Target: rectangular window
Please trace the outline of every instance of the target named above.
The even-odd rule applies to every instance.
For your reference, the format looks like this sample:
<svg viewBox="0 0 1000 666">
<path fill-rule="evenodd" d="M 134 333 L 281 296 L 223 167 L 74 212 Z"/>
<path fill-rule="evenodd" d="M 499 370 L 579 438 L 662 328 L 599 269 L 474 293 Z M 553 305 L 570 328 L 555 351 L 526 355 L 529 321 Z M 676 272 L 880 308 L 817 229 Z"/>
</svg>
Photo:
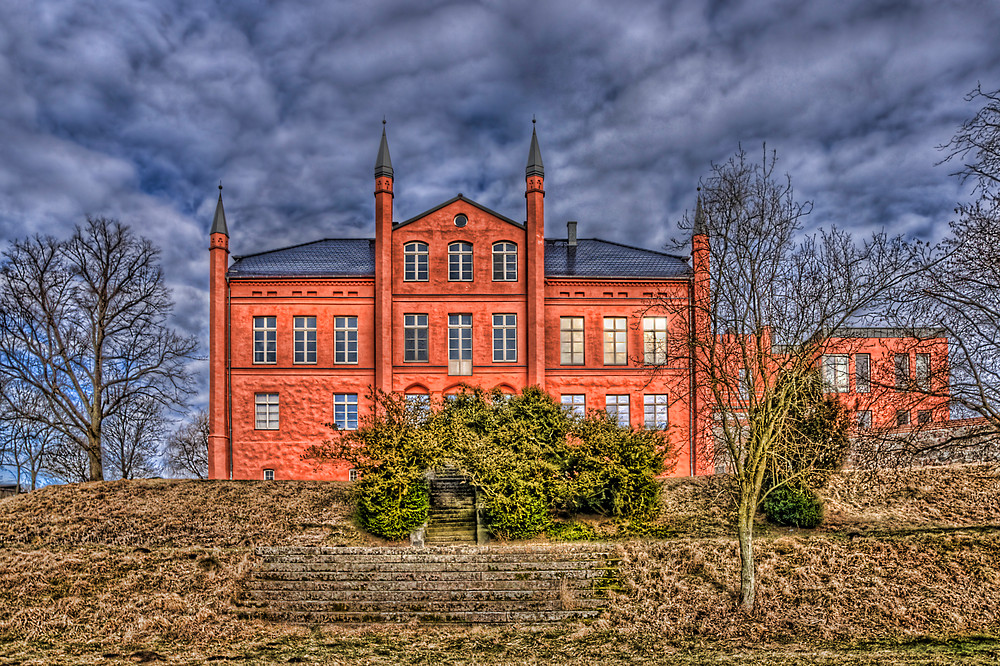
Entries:
<svg viewBox="0 0 1000 666">
<path fill-rule="evenodd" d="M 560 400 L 560 401 L 566 411 L 567 410 L 570 414 L 583 418 L 585 415 L 585 394 L 562 394 Z"/>
<path fill-rule="evenodd" d="M 665 394 L 646 394 L 644 397 L 644 424 L 647 429 L 665 429 L 668 424 L 668 396 Z"/>
<path fill-rule="evenodd" d="M 358 480 L 358 476 L 357 469 L 351 468 L 348 473 L 349 477 L 349 481 L 353 482 Z"/>
<path fill-rule="evenodd" d="M 316 363 L 316 317 L 312 316 L 298 316 L 294 318 L 294 363 Z"/>
<path fill-rule="evenodd" d="M 449 375 L 472 375 L 472 314 L 449 314 Z"/>
<path fill-rule="evenodd" d="M 823 357 L 822 361 L 823 379 L 825 392 L 845 393 L 849 391 L 849 357 L 845 355 L 829 355 Z"/>
<path fill-rule="evenodd" d="M 870 358 L 870 354 L 856 354 L 855 359 L 855 389 L 857 393 L 869 393 L 871 389 L 871 379 Z"/>
<path fill-rule="evenodd" d="M 565 365 L 584 365 L 584 322 L 583 317 L 560 317 L 560 364 Z"/>
<path fill-rule="evenodd" d="M 358 317 L 339 316 L 334 318 L 335 342 L 335 352 L 334 363 L 358 364 Z"/>
<path fill-rule="evenodd" d="M 358 399 L 357 394 L 334 394 L 334 424 L 337 428 L 347 430 L 356 430 L 358 426 Z"/>
<path fill-rule="evenodd" d="M 896 413 L 896 425 L 901 426 L 910 425 L 910 412 L 907 410 L 898 410 Z"/>
<path fill-rule="evenodd" d="M 918 424 L 923 425 L 931 423 L 932 419 L 932 411 L 928 410 L 921 410 L 917 412 L 917 420 Z"/>
<path fill-rule="evenodd" d="M 604 365 L 627 365 L 627 347 L 626 343 L 627 321 L 626 317 L 604 317 Z"/>
<path fill-rule="evenodd" d="M 516 362 L 517 358 L 516 331 L 516 314 L 493 314 L 493 362 Z"/>
<path fill-rule="evenodd" d="M 643 324 L 644 364 L 664 364 L 667 359 L 667 317 L 643 317 Z"/>
<path fill-rule="evenodd" d="M 473 278 L 473 266 L 472 243 L 457 242 L 449 245 L 448 249 L 449 259 L 449 281 L 471 281 Z"/>
<path fill-rule="evenodd" d="M 272 363 L 276 363 L 276 317 L 271 316 L 269 317 L 253 317 L 254 337 L 254 364 Z"/>
<path fill-rule="evenodd" d="M 620 427 L 627 428 L 630 426 L 629 408 L 629 394 L 622 395 L 606 395 L 606 411 Z"/>
<path fill-rule="evenodd" d="M 429 394 L 413 393 L 411 394 L 405 394 L 404 397 L 407 406 L 417 413 L 424 414 L 430 411 L 430 398 Z"/>
<path fill-rule="evenodd" d="M 404 281 L 428 281 L 428 244 L 421 242 L 415 241 L 404 244 Z"/>
<path fill-rule="evenodd" d="M 274 481 L 274 469 L 263 469 L 263 479 L 266 481 Z"/>
<path fill-rule="evenodd" d="M 279 395 L 276 393 L 257 393 L 255 396 L 255 429 L 260 430 L 277 430 L 279 427 Z"/>
<path fill-rule="evenodd" d="M 909 354 L 895 354 L 894 360 L 895 376 L 895 389 L 898 391 L 905 391 L 909 389 L 910 381 Z"/>
<path fill-rule="evenodd" d="M 428 362 L 428 316 L 424 314 L 404 314 L 404 362 Z"/>
<path fill-rule="evenodd" d="M 751 395 L 752 385 L 750 374 L 746 368 L 741 368 L 738 372 L 738 385 L 737 389 L 740 400 L 745 401 L 749 400 Z"/>
<path fill-rule="evenodd" d="M 869 430 L 872 426 L 872 418 L 871 411 L 867 410 L 857 411 L 857 424 L 858 430 Z"/>
<path fill-rule="evenodd" d="M 924 353 L 917 353 L 915 359 L 915 378 L 917 390 L 924 391 L 929 391 L 931 382 L 931 373 L 930 354 Z"/>
<path fill-rule="evenodd" d="M 517 245 L 511 242 L 498 242 L 493 245 L 493 281 L 517 281 Z"/>
</svg>

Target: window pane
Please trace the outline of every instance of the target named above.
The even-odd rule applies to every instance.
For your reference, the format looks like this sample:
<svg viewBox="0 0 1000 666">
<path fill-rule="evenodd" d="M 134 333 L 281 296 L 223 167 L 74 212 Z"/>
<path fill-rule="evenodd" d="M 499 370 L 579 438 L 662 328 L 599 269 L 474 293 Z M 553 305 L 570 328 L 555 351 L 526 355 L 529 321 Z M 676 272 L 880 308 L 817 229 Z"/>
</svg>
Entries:
<svg viewBox="0 0 1000 666">
<path fill-rule="evenodd" d="M 294 330 L 294 363 L 316 363 L 316 317 L 312 316 L 297 316 L 293 318 Z"/>
<path fill-rule="evenodd" d="M 404 281 L 428 281 L 428 247 L 426 243 L 418 242 L 411 242 L 404 245 Z"/>
<path fill-rule="evenodd" d="M 621 427 L 630 428 L 629 407 L 629 397 L 626 393 L 625 395 L 610 395 L 606 396 L 606 409 L 608 413 L 616 422 Z"/>
<path fill-rule="evenodd" d="M 334 423 L 338 428 L 348 430 L 356 430 L 358 425 L 358 405 L 357 394 L 334 394 Z"/>
<path fill-rule="evenodd" d="M 866 393 L 870 392 L 870 380 L 871 376 L 870 369 L 870 354 L 857 354 L 855 358 L 855 384 L 857 393 Z"/>
<path fill-rule="evenodd" d="M 894 358 L 895 374 L 895 389 L 901 391 L 909 389 L 910 378 L 909 359 L 909 354 L 896 354 Z"/>
<path fill-rule="evenodd" d="M 823 372 L 823 380 L 826 392 L 848 392 L 849 388 L 849 357 L 845 355 L 829 355 L 822 358 Z"/>
<path fill-rule="evenodd" d="M 581 418 L 585 416 L 585 394 L 563 394 L 560 399 L 561 403 L 568 412 L 573 415 Z"/>
<path fill-rule="evenodd" d="M 604 320 L 604 365 L 625 365 L 627 361 L 626 334 L 626 328 L 627 318 L 607 317 Z"/>
<path fill-rule="evenodd" d="M 517 281 L 517 252 L 515 243 L 505 242 L 501 242 L 493 244 L 493 281 Z"/>
<path fill-rule="evenodd" d="M 472 281 L 472 245 L 469 243 L 460 242 L 449 245 L 449 281 Z"/>
<path fill-rule="evenodd" d="M 930 362 L 930 354 L 922 353 L 917 353 L 916 358 L 915 370 L 916 376 L 916 386 L 918 390 L 925 391 L 930 390 L 930 377 L 931 373 Z"/>
<path fill-rule="evenodd" d="M 254 347 L 253 354 L 253 363 L 276 363 L 276 317 L 254 317 L 253 322 Z"/>
<path fill-rule="evenodd" d="M 278 393 L 259 393 L 255 395 L 255 429 L 264 430 L 275 430 L 279 428 L 278 399 Z"/>
<path fill-rule="evenodd" d="M 493 362 L 515 362 L 517 358 L 516 353 L 516 315 L 501 314 L 493 316 Z"/>
<path fill-rule="evenodd" d="M 667 330 L 666 332 L 667 321 L 666 317 L 644 317 L 643 324 L 644 362 L 648 364 L 661 364 L 666 362 Z"/>
<path fill-rule="evenodd" d="M 335 363 L 343 363 L 354 364 L 358 363 L 357 342 L 358 330 L 357 332 L 358 321 L 357 317 L 348 317 L 343 316 L 334 318 L 335 338 Z"/>
<path fill-rule="evenodd" d="M 450 314 L 449 319 L 449 375 L 472 375 L 472 335 L 471 324 L 472 316 L 468 314 Z"/>
<path fill-rule="evenodd" d="M 584 348 L 583 317 L 561 317 L 560 322 L 560 364 L 565 365 L 582 365 L 584 361 Z"/>
<path fill-rule="evenodd" d="M 668 403 L 666 394 L 648 394 L 644 396 L 644 424 L 647 429 L 666 429 L 668 422 Z"/>
</svg>

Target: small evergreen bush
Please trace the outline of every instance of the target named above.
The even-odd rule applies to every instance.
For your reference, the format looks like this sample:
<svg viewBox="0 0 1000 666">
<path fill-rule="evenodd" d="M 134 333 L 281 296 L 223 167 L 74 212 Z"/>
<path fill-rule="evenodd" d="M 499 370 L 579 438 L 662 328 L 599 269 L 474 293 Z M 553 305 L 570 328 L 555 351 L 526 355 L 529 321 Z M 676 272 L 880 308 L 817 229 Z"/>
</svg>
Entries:
<svg viewBox="0 0 1000 666">
<path fill-rule="evenodd" d="M 773 490 L 763 501 L 762 507 L 768 519 L 777 525 L 811 529 L 816 527 L 822 522 L 824 515 L 824 507 L 820 498 L 813 492 L 805 488 L 790 486 L 783 486 Z"/>
</svg>

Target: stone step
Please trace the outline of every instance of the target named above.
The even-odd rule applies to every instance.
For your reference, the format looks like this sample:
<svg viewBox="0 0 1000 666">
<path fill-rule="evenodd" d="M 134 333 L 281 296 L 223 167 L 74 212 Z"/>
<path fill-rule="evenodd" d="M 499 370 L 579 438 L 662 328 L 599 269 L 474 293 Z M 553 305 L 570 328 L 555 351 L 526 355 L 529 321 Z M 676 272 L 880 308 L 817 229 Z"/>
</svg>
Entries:
<svg viewBox="0 0 1000 666">
<path fill-rule="evenodd" d="M 552 556 L 579 553 L 590 554 L 594 553 L 607 554 L 614 552 L 616 546 L 599 542 L 587 542 L 583 543 L 545 543 L 516 545 L 496 544 L 485 546 L 449 548 L 445 547 L 427 548 L 415 548 L 404 546 L 365 547 L 357 546 L 304 546 L 258 547 L 253 550 L 258 557 L 277 556 L 283 557 L 297 555 L 364 555 L 369 557 L 390 556 L 408 557 L 415 554 L 473 555 L 477 557 L 486 554 L 496 554 L 541 555 Z"/>
<path fill-rule="evenodd" d="M 548 593 L 563 587 L 576 590 L 598 590 L 596 578 L 547 578 L 537 579 L 455 580 L 394 580 L 390 581 L 326 580 L 289 580 L 255 579 L 249 582 L 248 589 L 253 591 L 284 592 L 306 591 L 315 592 L 373 593 L 418 591 L 425 592 L 484 592 Z"/>
<path fill-rule="evenodd" d="M 576 609 L 585 610 L 599 610 L 607 604 L 605 599 L 575 599 L 570 596 L 565 602 L 559 599 L 494 600 L 427 601 L 411 599 L 400 601 L 362 601 L 358 600 L 342 601 L 300 601 L 270 600 L 265 604 L 269 613 L 306 612 L 360 612 L 364 613 L 399 612 L 463 613 L 482 612 L 504 612 L 508 611 L 529 612 L 559 611 Z"/>
<path fill-rule="evenodd" d="M 558 600 L 561 594 L 567 594 L 571 598 L 579 600 L 592 600 L 603 604 L 604 600 L 598 592 L 587 589 L 560 587 L 543 590 L 416 590 L 394 591 L 346 590 L 262 590 L 252 589 L 248 591 L 248 599 L 276 604 L 275 609 L 285 602 L 319 602 L 398 603 L 421 604 L 435 602 L 507 602 L 519 601 L 528 602 Z"/>
<path fill-rule="evenodd" d="M 486 562 L 404 562 L 395 563 L 361 562 L 315 563 L 295 563 L 273 562 L 263 564 L 261 570 L 268 573 L 283 572 L 318 573 L 326 572 L 367 573 L 391 571 L 397 573 L 478 572 L 486 573 L 507 572 L 523 572 L 532 574 L 544 572 L 557 572 L 569 570 L 586 570 L 592 567 L 594 563 L 587 561 L 568 561 Z"/>
<path fill-rule="evenodd" d="M 449 613 L 441 613 L 414 611 L 398 612 L 305 612 L 261 613 L 266 619 L 282 621 L 293 624 L 307 624 L 312 625 L 358 623 L 402 623 L 414 621 L 421 623 L 476 624 L 501 624 L 506 623 L 541 624 L 599 617 L 601 610 L 565 610 L 563 611 L 524 611 Z"/>
<path fill-rule="evenodd" d="M 586 579 L 600 578 L 608 574 L 608 570 L 593 569 L 537 571 L 528 574 L 518 570 L 494 572 L 474 571 L 437 571 L 433 572 L 419 571 L 402 572 L 386 571 L 363 572 L 327 571 L 314 572 L 306 571 L 257 571 L 252 575 L 257 580 L 292 581 L 337 581 L 380 582 L 388 585 L 395 581 L 405 582 L 414 581 L 448 581 L 474 583 L 485 581 L 514 581 L 537 580 Z"/>
<path fill-rule="evenodd" d="M 285 554 L 271 553 L 269 549 L 257 549 L 256 554 L 264 563 L 279 561 L 287 563 L 355 562 L 359 561 L 391 563 L 400 562 L 516 562 L 565 560 L 590 561 L 607 559 L 612 553 L 611 549 L 599 550 L 512 550 L 504 547 L 490 546 L 471 547 L 396 548 L 374 549 L 370 552 L 355 548 L 316 548 L 307 550 L 301 549 Z"/>
</svg>

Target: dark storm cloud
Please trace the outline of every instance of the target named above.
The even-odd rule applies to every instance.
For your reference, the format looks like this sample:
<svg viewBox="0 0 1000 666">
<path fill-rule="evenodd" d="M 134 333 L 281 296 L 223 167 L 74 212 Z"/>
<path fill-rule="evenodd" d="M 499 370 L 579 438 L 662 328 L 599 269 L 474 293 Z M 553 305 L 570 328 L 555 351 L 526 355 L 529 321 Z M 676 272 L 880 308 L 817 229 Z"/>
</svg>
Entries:
<svg viewBox="0 0 1000 666">
<path fill-rule="evenodd" d="M 403 220 L 460 192 L 515 219 L 523 219 L 523 170 L 534 113 L 546 167 L 548 236 L 563 235 L 567 219 L 580 220 L 580 233 L 656 248 L 677 234 L 675 223 L 692 204 L 698 180 L 741 145 L 755 156 L 763 143 L 779 152 L 779 168 L 791 174 L 799 197 L 815 201 L 813 224 L 865 230 L 883 228 L 932 240 L 939 238 L 963 189 L 935 161 L 960 120 L 975 112 L 961 99 L 980 79 L 987 88 L 1000 87 L 1000 4 L 993 2 L 664 2 L 236 2 L 36 1 L 0 5 L 0 147 L 0 236 L 4 242 L 34 232 L 63 235 L 86 214 L 118 216 L 160 244 L 175 297 L 177 327 L 206 338 L 207 231 L 222 178 L 234 254 L 326 237 L 372 235 L 372 168 L 385 113 L 396 176 L 396 217 Z"/>
</svg>

